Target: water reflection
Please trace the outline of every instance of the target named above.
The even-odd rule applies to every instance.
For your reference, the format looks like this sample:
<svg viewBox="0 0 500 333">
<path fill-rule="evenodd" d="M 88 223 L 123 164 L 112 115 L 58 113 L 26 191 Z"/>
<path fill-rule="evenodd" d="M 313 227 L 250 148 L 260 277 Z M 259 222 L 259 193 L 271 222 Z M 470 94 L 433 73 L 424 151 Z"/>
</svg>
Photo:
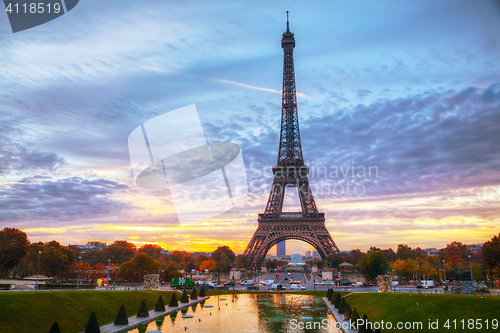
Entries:
<svg viewBox="0 0 500 333">
<path fill-rule="evenodd" d="M 193 318 L 183 318 L 174 314 L 170 314 L 171 321 L 152 321 L 144 331 L 143 327 L 129 331 L 131 333 L 140 333 L 157 330 L 165 333 L 170 332 L 183 332 L 187 330 L 193 332 L 260 332 L 264 333 L 285 332 L 319 332 L 323 333 L 330 332 L 341 333 L 334 326 L 335 322 L 333 316 L 327 313 L 327 308 L 319 297 L 288 294 L 241 294 L 236 297 L 233 295 L 213 296 L 203 303 L 207 305 L 213 305 L 213 308 L 191 306 L 183 310 L 182 314 L 193 315 Z M 316 327 L 312 326 L 314 322 L 318 323 Z M 324 324 L 327 321 L 329 325 Z"/>
</svg>

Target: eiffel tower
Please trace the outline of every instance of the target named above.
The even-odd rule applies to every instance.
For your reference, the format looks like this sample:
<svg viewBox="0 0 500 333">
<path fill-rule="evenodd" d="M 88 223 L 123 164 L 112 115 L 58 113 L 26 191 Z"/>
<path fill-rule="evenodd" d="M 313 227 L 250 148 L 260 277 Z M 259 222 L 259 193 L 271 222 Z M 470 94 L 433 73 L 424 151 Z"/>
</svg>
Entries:
<svg viewBox="0 0 500 333">
<path fill-rule="evenodd" d="M 280 143 L 277 164 L 273 169 L 274 179 L 267 205 L 264 213 L 258 215 L 258 226 L 244 253 L 253 267 L 260 267 L 263 262 L 268 251 L 279 242 L 290 239 L 300 240 L 309 243 L 318 251 L 322 259 L 326 259 L 327 255 L 340 252 L 325 226 L 325 214 L 318 212 L 308 180 L 309 168 L 305 165 L 302 153 L 297 106 L 293 54 L 295 43 L 294 34 L 290 32 L 287 12 L 287 30 L 283 33 L 281 43 L 284 53 L 282 103 L 282 114 L 280 136 Z M 286 213 L 282 212 L 285 191 L 286 187 L 297 187 L 301 205 L 302 212 Z"/>
</svg>

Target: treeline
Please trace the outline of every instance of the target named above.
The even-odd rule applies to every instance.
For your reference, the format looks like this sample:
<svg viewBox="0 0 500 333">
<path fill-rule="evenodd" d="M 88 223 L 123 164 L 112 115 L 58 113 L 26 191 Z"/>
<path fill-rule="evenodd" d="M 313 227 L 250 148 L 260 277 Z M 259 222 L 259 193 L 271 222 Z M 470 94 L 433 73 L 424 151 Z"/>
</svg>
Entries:
<svg viewBox="0 0 500 333">
<path fill-rule="evenodd" d="M 438 281 L 443 278 L 446 269 L 446 280 L 470 280 L 472 266 L 472 276 L 475 281 L 490 281 L 500 277 L 500 234 L 489 241 L 483 244 L 482 249 L 470 250 L 465 244 L 456 241 L 449 244 L 435 255 L 430 255 L 424 250 L 418 247 L 413 249 L 405 244 L 399 244 L 395 252 L 392 248 L 384 249 L 372 247 L 365 253 L 359 249 L 355 249 L 347 253 L 334 254 L 327 257 L 326 263 L 318 260 L 315 264 L 321 269 L 326 264 L 341 271 L 359 271 L 369 280 L 374 280 L 378 275 L 390 274 L 404 281 L 428 279 Z M 315 263 L 311 261 L 309 265 Z M 347 263 L 351 265 L 341 265 Z"/>
<path fill-rule="evenodd" d="M 142 280 L 145 274 L 156 273 L 161 274 L 164 281 L 169 281 L 176 276 L 183 276 L 181 271 L 190 272 L 194 269 L 227 272 L 232 267 L 247 267 L 247 261 L 245 256 L 236 254 L 227 246 L 220 246 L 208 256 L 203 254 L 198 255 L 185 251 L 172 251 L 168 254 L 164 252 L 160 246 L 149 244 L 144 245 L 138 248 L 132 243 L 125 241 L 116 241 L 104 248 L 88 251 L 82 251 L 77 245 L 63 246 L 58 241 L 30 243 L 26 233 L 14 228 L 6 228 L 0 231 L 0 277 L 23 278 L 37 273 L 39 267 L 39 273 L 53 278 L 60 281 L 76 281 L 79 275 L 81 279 L 93 281 L 97 278 L 103 278 L 109 275 L 112 280 L 133 282 Z"/>
</svg>

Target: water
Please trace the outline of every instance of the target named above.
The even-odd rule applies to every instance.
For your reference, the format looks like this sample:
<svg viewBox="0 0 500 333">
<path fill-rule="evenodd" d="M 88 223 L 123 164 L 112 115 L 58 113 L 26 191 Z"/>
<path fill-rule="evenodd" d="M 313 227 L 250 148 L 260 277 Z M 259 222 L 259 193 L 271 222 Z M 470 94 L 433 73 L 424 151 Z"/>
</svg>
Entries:
<svg viewBox="0 0 500 333">
<path fill-rule="evenodd" d="M 335 322 L 334 318 L 331 314 L 327 314 L 327 307 L 319 297 L 288 294 L 241 294 L 236 297 L 232 295 L 214 296 L 205 301 L 204 305 L 213 305 L 213 308 L 204 308 L 201 304 L 193 305 L 179 313 L 165 316 L 162 320 L 152 321 L 147 325 L 128 331 L 132 333 L 145 333 L 150 331 L 173 332 L 205 332 L 209 333 L 218 332 L 260 332 L 264 333 L 285 332 L 319 332 L 324 333 L 328 332 L 341 333 L 338 329 L 334 328 Z M 194 316 L 192 318 L 181 318 L 185 314 Z M 307 308 L 303 308 L 307 303 Z"/>
</svg>

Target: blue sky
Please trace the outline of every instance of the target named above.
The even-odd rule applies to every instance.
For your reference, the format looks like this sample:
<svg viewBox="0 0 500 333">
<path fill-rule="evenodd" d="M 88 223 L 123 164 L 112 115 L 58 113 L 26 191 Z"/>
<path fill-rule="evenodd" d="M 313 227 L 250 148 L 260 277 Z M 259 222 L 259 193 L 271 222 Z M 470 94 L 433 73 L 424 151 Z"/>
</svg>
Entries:
<svg viewBox="0 0 500 333">
<path fill-rule="evenodd" d="M 378 178 L 310 176 L 312 186 L 343 184 L 354 180 L 364 185 L 364 195 L 336 195 L 319 191 L 314 194 L 319 209 L 326 212 L 327 226 L 340 249 L 379 247 L 396 247 L 399 242 L 422 247 L 444 246 L 451 241 L 485 242 L 500 228 L 500 157 L 498 153 L 500 117 L 500 5 L 493 1 L 320 1 L 305 2 L 223 1 L 81 1 L 71 12 L 41 26 L 12 35 L 6 14 L 0 14 L 0 227 L 15 227 L 25 230 L 32 241 L 57 239 L 65 244 L 126 239 L 140 244 L 153 242 L 172 249 L 211 250 L 223 242 L 241 253 L 256 228 L 256 214 L 264 210 L 272 178 L 256 175 L 276 163 L 280 127 L 282 68 L 281 34 L 286 28 L 286 10 L 290 11 L 290 27 L 296 38 L 295 65 L 303 155 L 310 167 L 345 168 L 355 166 L 377 166 Z M 195 103 L 208 141 L 229 141 L 241 146 L 251 190 L 246 200 L 231 211 L 207 221 L 187 227 L 176 226 L 176 215 L 168 192 L 141 189 L 133 183 L 126 139 L 133 129 L 157 115 Z M 296 242 L 289 249 L 306 250 L 306 244 Z M 286 202 L 293 209 L 296 199 Z"/>
</svg>

